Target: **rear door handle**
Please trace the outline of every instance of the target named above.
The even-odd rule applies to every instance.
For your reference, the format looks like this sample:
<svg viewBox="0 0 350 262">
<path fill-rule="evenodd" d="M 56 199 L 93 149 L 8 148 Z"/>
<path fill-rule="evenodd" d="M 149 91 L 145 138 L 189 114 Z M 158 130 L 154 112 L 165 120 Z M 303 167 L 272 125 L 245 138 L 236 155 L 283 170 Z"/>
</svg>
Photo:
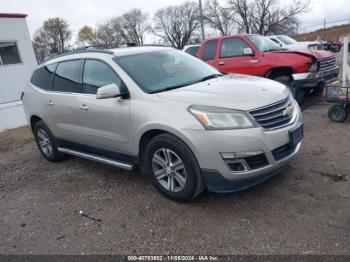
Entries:
<svg viewBox="0 0 350 262">
<path fill-rule="evenodd" d="M 48 105 L 52 106 L 53 104 L 52 100 L 49 100 L 48 103 Z"/>
<path fill-rule="evenodd" d="M 88 110 L 89 109 L 88 106 L 86 106 L 85 104 L 80 107 L 82 111 L 83 110 Z"/>
<path fill-rule="evenodd" d="M 226 62 L 220 61 L 218 65 L 220 66 L 221 65 L 225 65 L 225 63 Z"/>
</svg>

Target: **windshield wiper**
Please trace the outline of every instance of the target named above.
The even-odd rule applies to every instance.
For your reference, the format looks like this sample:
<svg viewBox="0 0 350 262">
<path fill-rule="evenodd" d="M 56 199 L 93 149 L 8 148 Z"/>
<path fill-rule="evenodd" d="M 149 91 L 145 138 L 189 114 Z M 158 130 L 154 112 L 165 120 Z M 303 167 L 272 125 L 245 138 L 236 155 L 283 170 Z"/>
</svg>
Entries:
<svg viewBox="0 0 350 262">
<path fill-rule="evenodd" d="M 285 49 L 280 48 L 282 49 L 270 49 L 263 51 L 266 52 L 279 51 L 283 50 Z"/>
<path fill-rule="evenodd" d="M 171 87 L 162 88 L 162 89 L 150 92 L 151 94 L 156 93 L 165 92 L 163 91 L 168 91 L 176 89 L 187 86 L 197 83 L 206 81 L 210 79 L 216 78 L 220 76 L 223 76 L 223 74 L 213 74 L 202 78 L 199 80 L 191 82 L 178 85 L 170 86 Z"/>
<path fill-rule="evenodd" d="M 151 94 L 158 93 L 166 91 L 168 91 L 176 89 L 187 86 L 193 84 L 193 82 L 189 82 L 191 83 L 188 83 L 177 85 L 172 86 L 160 89 L 161 90 L 156 90 L 149 93 Z"/>
<path fill-rule="evenodd" d="M 213 75 L 209 75 L 205 77 L 204 77 L 197 82 L 203 82 L 211 79 L 216 78 L 220 76 L 222 76 L 222 74 L 211 74 Z"/>
</svg>

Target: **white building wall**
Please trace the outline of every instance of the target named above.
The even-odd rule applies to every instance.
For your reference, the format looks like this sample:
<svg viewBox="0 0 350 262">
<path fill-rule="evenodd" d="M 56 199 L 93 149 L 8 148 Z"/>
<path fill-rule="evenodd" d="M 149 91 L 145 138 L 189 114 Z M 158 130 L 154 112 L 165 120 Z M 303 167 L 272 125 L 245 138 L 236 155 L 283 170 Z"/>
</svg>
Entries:
<svg viewBox="0 0 350 262">
<path fill-rule="evenodd" d="M 0 104 L 0 132 L 1 132 L 5 130 L 27 125 L 27 121 L 21 101 L 16 101 L 18 102 L 13 102 L 4 104 Z"/>
<path fill-rule="evenodd" d="M 25 18 L 4 18 L 0 17 L 0 41 L 9 42 L 16 41 L 21 59 L 21 64 L 7 65 L 0 65 L 0 131 L 25 125 L 26 122 L 22 105 L 20 102 L 14 103 L 9 103 L 11 102 L 20 100 L 21 93 L 28 82 L 34 68 L 37 64 L 27 23 Z"/>
</svg>

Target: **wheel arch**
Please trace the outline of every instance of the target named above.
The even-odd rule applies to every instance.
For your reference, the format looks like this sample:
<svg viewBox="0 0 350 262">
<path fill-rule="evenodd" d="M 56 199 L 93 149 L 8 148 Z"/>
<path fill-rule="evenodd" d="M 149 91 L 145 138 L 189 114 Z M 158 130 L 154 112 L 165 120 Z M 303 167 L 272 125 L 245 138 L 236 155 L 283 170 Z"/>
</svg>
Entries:
<svg viewBox="0 0 350 262">
<path fill-rule="evenodd" d="M 34 127 L 37 122 L 42 121 L 42 118 L 37 115 L 36 116 L 35 114 L 31 116 L 30 119 L 30 124 L 32 131 L 34 131 Z"/>
<path fill-rule="evenodd" d="M 149 142 L 155 137 L 161 134 L 169 134 L 174 136 L 179 139 L 187 145 L 193 153 L 198 160 L 198 156 L 196 151 L 195 148 L 192 143 L 187 137 L 177 130 L 170 127 L 164 126 L 160 126 L 156 125 L 158 126 L 153 126 L 143 130 L 140 134 L 137 144 L 138 145 L 138 149 L 139 165 L 141 170 L 144 170 L 144 162 L 145 150 Z"/>
<path fill-rule="evenodd" d="M 283 76 L 285 75 L 292 76 L 292 75 L 294 72 L 292 67 L 284 66 L 282 67 L 277 67 L 269 69 L 265 74 L 265 77 L 271 79 L 272 79 L 279 76 Z"/>
</svg>

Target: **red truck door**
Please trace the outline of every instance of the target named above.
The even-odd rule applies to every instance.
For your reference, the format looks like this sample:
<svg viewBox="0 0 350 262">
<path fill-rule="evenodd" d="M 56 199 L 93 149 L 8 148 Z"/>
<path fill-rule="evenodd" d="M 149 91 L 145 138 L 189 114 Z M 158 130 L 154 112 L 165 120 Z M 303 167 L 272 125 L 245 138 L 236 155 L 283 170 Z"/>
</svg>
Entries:
<svg viewBox="0 0 350 262">
<path fill-rule="evenodd" d="M 217 64 L 214 66 L 220 71 L 228 73 L 237 73 L 253 75 L 258 75 L 259 58 L 252 47 L 247 44 L 242 38 L 238 37 L 232 37 L 228 38 L 222 38 L 217 55 L 218 55 Z"/>
<path fill-rule="evenodd" d="M 205 43 L 203 50 L 201 54 L 201 59 L 205 61 L 207 63 L 217 68 L 216 54 L 217 50 L 218 40 L 216 39 L 214 40 L 210 40 L 206 42 Z"/>
</svg>

